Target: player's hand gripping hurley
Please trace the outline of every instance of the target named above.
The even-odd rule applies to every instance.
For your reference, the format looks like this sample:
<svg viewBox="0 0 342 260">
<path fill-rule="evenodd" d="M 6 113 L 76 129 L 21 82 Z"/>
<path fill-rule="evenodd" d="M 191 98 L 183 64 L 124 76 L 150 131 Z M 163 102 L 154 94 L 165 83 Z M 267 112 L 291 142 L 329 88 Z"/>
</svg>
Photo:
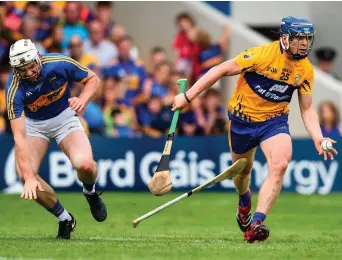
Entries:
<svg viewBox="0 0 342 260">
<path fill-rule="evenodd" d="M 190 191 L 176 198 L 157 208 L 140 217 L 133 221 L 133 227 L 135 228 L 139 223 L 157 213 L 174 204 L 187 197 L 189 197 L 193 194 L 198 192 L 204 189 L 205 188 L 222 181 L 229 178 L 232 178 L 239 174 L 247 165 L 247 159 L 243 158 L 237 161 L 223 172 L 214 178 L 205 183 Z"/>
<path fill-rule="evenodd" d="M 171 180 L 169 169 L 169 158 L 177 124 L 180 112 L 180 108 L 174 112 L 170 129 L 168 134 L 166 143 L 162 155 L 155 172 L 148 186 L 150 191 L 155 195 L 159 196 L 163 195 L 167 193 L 172 189 L 172 185 Z M 180 93 L 184 93 L 186 88 L 187 83 L 187 79 L 179 79 L 177 82 L 178 85 L 180 85 Z"/>
</svg>

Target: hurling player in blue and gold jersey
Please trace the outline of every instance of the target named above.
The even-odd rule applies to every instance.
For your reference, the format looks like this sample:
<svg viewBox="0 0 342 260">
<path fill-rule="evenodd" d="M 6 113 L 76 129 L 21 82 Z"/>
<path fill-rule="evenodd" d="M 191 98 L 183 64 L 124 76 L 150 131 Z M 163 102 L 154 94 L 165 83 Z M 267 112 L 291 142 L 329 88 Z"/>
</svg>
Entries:
<svg viewBox="0 0 342 260">
<path fill-rule="evenodd" d="M 244 171 L 234 178 L 234 183 L 239 196 L 237 219 L 240 229 L 245 233 L 243 238 L 249 242 L 266 240 L 269 235 L 269 230 L 263 222 L 273 205 L 281 189 L 284 175 L 292 155 L 292 146 L 288 123 L 289 104 L 294 91 L 298 92 L 302 119 L 308 132 L 313 140 L 318 153 L 323 155 L 325 160 L 329 157 L 333 160 L 333 154 L 337 154 L 337 150 L 323 151 L 321 147 L 322 141 L 327 139 L 335 143 L 335 141 L 323 137 L 321 131 L 317 114 L 312 103 L 312 91 L 314 79 L 313 67 L 307 57 L 312 48 L 315 34 L 314 27 L 310 21 L 302 18 L 287 17 L 281 20 L 279 41 L 274 42 L 246 50 L 234 58 L 212 68 L 201 78 L 184 94 L 177 95 L 174 100 L 173 111 L 182 108 L 203 91 L 210 87 L 219 79 L 224 76 L 230 76 L 240 74 L 235 91 L 228 105 L 229 126 L 228 137 L 233 161 L 243 158 L 249 159 L 249 165 Z M 259 192 L 258 202 L 253 219 L 251 213 L 251 192 L 249 188 L 251 172 L 256 148 L 259 144 L 266 158 L 268 167 L 268 175 Z"/>
<path fill-rule="evenodd" d="M 40 56 L 33 42 L 28 39 L 23 39 L 16 42 L 11 46 L 9 56 L 13 72 L 8 81 L 6 89 L 6 100 L 7 108 L 15 143 L 16 166 L 20 178 L 24 184 L 24 191 L 22 195 L 25 199 L 36 199 L 36 201 L 59 219 L 59 228 L 57 238 L 62 239 L 70 239 L 70 235 L 76 225 L 76 219 L 66 211 L 57 199 L 54 191 L 38 174 L 39 168 L 50 143 L 54 139 L 70 160 L 77 173 L 79 179 L 83 184 L 83 192 L 89 204 L 92 215 L 98 221 L 104 221 L 107 216 L 106 207 L 100 196 L 99 192 L 95 190 L 95 182 L 97 175 L 96 163 L 93 158 L 91 146 L 77 113 L 81 112 L 89 102 L 99 85 L 99 79 L 94 73 L 71 58 L 55 53 Z M 69 88 L 69 84 L 76 81 L 82 83 L 84 87 L 79 97 L 71 97 Z"/>
</svg>

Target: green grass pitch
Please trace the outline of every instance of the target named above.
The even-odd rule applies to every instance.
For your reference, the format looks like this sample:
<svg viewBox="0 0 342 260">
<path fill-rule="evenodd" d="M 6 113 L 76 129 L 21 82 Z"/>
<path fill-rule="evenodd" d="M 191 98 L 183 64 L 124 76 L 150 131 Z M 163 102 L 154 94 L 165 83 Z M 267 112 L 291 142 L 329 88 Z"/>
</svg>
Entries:
<svg viewBox="0 0 342 260">
<path fill-rule="evenodd" d="M 75 216 L 78 223 L 70 241 L 56 241 L 54 238 L 57 232 L 57 222 L 56 218 L 33 202 L 20 199 L 19 195 L 10 195 L 0 194 L 0 259 L 157 259 L 285 259 L 342 259 L 342 194 L 333 194 L 326 196 L 301 196 L 296 194 L 282 193 L 266 222 L 270 229 L 270 238 L 262 243 L 248 244 L 243 241 L 243 233 L 239 230 L 235 218 L 237 195 L 233 193 L 224 193 L 202 192 L 191 197 L 142 222 L 135 230 L 131 224 L 134 219 L 181 194 L 171 193 L 161 197 L 155 197 L 149 193 L 131 193 L 107 192 L 102 195 L 108 207 L 108 219 L 102 223 L 97 223 L 92 217 L 82 193 L 59 193 L 58 197 L 65 208 Z M 252 201 L 256 202 L 256 193 Z"/>
</svg>

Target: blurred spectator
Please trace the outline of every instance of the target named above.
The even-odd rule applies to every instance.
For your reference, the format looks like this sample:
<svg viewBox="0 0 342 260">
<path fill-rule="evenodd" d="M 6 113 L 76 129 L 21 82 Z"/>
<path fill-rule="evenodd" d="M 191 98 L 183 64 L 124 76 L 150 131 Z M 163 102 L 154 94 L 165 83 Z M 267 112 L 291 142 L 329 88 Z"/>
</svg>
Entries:
<svg viewBox="0 0 342 260">
<path fill-rule="evenodd" d="M 172 105 L 174 98 L 177 94 L 179 94 L 180 87 L 177 83 L 178 80 L 186 78 L 185 74 L 181 72 L 175 70 L 171 72 L 170 81 L 170 83 L 168 89 L 167 98 L 164 100 L 168 100 L 170 101 L 169 103 L 165 103 L 165 105 L 170 106 Z"/>
<path fill-rule="evenodd" d="M 196 116 L 193 110 L 189 107 L 187 107 L 182 113 L 179 120 L 180 121 L 179 126 L 179 135 L 186 136 L 190 136 L 203 135 L 203 130 L 198 125 Z"/>
<path fill-rule="evenodd" d="M 111 113 L 113 124 L 112 135 L 108 135 L 110 136 L 119 137 L 130 137 L 130 138 L 138 136 L 138 135 L 128 124 L 125 116 L 125 112 L 120 109 L 121 108 L 116 108 L 111 111 Z"/>
<path fill-rule="evenodd" d="M 170 82 L 171 78 L 171 66 L 167 63 L 169 62 L 164 61 L 156 65 L 155 72 L 151 79 L 146 80 L 143 89 L 144 96 L 145 98 L 145 102 L 148 102 L 151 96 L 157 96 L 163 98 L 161 99 L 167 98 L 168 94 L 168 86 Z"/>
<path fill-rule="evenodd" d="M 64 15 L 64 13 L 65 7 L 67 2 L 65 1 L 51 1 L 48 3 L 50 3 L 52 10 L 52 15 L 55 16 L 60 17 Z"/>
<path fill-rule="evenodd" d="M 131 105 L 135 105 L 141 102 L 140 100 L 141 98 L 142 89 L 146 76 L 145 69 L 141 61 L 137 60 L 133 60 L 130 56 L 132 45 L 132 39 L 128 36 L 124 36 L 118 44 L 119 57 L 109 67 L 104 69 L 104 73 L 105 77 L 116 78 L 120 78 L 126 86 L 126 90 L 124 99 L 127 104 Z"/>
<path fill-rule="evenodd" d="M 194 19 L 187 13 L 180 13 L 176 19 L 176 23 L 178 27 L 178 32 L 175 38 L 173 43 L 173 47 L 175 52 L 176 64 L 176 70 L 186 73 L 187 79 L 192 77 L 197 78 L 199 73 L 199 64 L 197 59 L 199 50 L 199 46 L 193 42 L 189 39 L 189 35 L 193 29 L 194 30 L 196 25 Z"/>
<path fill-rule="evenodd" d="M 6 130 L 6 119 L 5 121 L 6 115 L 6 103 L 5 92 L 5 88 L 8 76 L 9 76 L 9 73 L 7 72 L 1 72 L 0 75 L 0 135 L 2 135 Z"/>
<path fill-rule="evenodd" d="M 64 38 L 63 29 L 60 25 L 56 25 L 54 26 L 56 27 L 52 28 L 51 35 L 43 41 L 43 45 L 47 51 L 47 52 L 51 53 L 55 52 L 59 53 L 63 53 L 64 51 L 62 44 Z"/>
<path fill-rule="evenodd" d="M 41 43 L 35 40 L 36 33 L 38 28 L 39 22 L 36 18 L 29 15 L 25 15 L 22 20 L 22 22 L 20 28 L 20 32 L 18 32 L 16 36 L 15 35 L 16 40 L 23 39 L 30 39 L 34 42 L 36 47 L 40 54 L 44 54 L 47 52 Z"/>
<path fill-rule="evenodd" d="M 115 25 L 112 29 L 109 36 L 110 41 L 118 48 L 119 42 L 121 42 L 122 39 L 128 36 L 125 29 L 120 25 L 116 24 Z M 130 55 L 131 59 L 135 60 L 138 59 L 139 56 L 139 52 L 137 47 L 135 46 L 131 46 Z"/>
<path fill-rule="evenodd" d="M 104 34 L 106 38 L 109 36 L 114 26 L 114 23 L 111 18 L 112 16 L 112 5 L 113 3 L 109 1 L 98 1 L 97 3 L 96 1 L 95 14 L 95 15 L 98 21 L 99 20 L 102 26 L 103 29 L 104 27 Z"/>
<path fill-rule="evenodd" d="M 213 67 L 223 62 L 223 56 L 226 51 L 228 47 L 228 42 L 229 32 L 227 26 L 223 26 L 223 32 L 222 30 L 221 38 L 219 42 L 212 42 L 211 38 L 208 32 L 200 29 L 192 31 L 190 38 L 199 45 L 200 49 L 198 55 L 198 59 L 200 64 L 200 68 L 201 68 L 199 77 L 203 76 L 207 72 Z M 218 87 L 219 84 L 215 84 L 214 87 Z"/>
<path fill-rule="evenodd" d="M 335 140 L 339 140 L 339 137 L 340 139 L 342 133 L 340 125 L 340 116 L 337 107 L 333 102 L 329 101 L 325 101 L 320 104 L 318 109 L 318 113 L 322 132 L 323 136 L 331 138 Z"/>
<path fill-rule="evenodd" d="M 170 109 L 163 106 L 163 102 L 161 96 L 151 96 L 149 101 L 147 104 L 141 105 L 137 108 L 137 114 L 139 122 L 141 126 L 142 132 L 147 135 L 155 138 L 160 137 L 167 131 L 170 126 L 170 122 L 172 118 L 172 113 Z"/>
<path fill-rule="evenodd" d="M 38 19 L 40 15 L 40 11 L 39 2 L 32 1 L 28 1 L 23 11 L 23 16 L 25 16 L 27 15 L 35 18 Z"/>
<path fill-rule="evenodd" d="M 108 65 L 110 61 L 111 61 L 116 58 L 117 58 L 118 54 L 116 49 L 114 45 L 109 41 L 104 39 L 104 29 L 101 24 L 98 20 L 95 20 L 89 23 L 89 39 L 85 41 L 84 46 L 85 53 L 90 54 L 98 58 L 99 61 L 101 66 Z"/>
<path fill-rule="evenodd" d="M 159 46 L 155 46 L 157 47 L 153 47 L 150 54 L 150 68 L 148 72 L 150 77 L 151 77 L 155 70 L 157 65 L 160 63 L 165 62 L 168 60 L 167 55 L 165 49 Z"/>
<path fill-rule="evenodd" d="M 40 22 L 36 34 L 36 40 L 39 41 L 43 41 L 49 37 L 49 35 L 53 33 L 53 30 L 56 26 L 59 20 L 58 17 L 54 16 L 52 11 L 51 4 L 50 2 L 40 2 L 39 9 L 40 7 L 40 18 L 39 16 Z"/>
<path fill-rule="evenodd" d="M 10 44 L 14 42 L 16 39 L 15 37 L 19 35 L 19 34 L 15 32 L 19 29 L 21 22 L 21 12 L 14 6 L 13 2 L 9 1 L 0 2 L 0 67 L 0 71 L 6 70 L 9 66 L 9 59 L 8 55 Z"/>
<path fill-rule="evenodd" d="M 37 1 L 28 1 L 26 4 L 25 8 L 23 10 L 23 16 L 30 16 L 34 18 L 39 19 L 40 15 L 40 3 Z"/>
<path fill-rule="evenodd" d="M 211 88 L 206 91 L 204 96 L 203 99 L 203 110 L 206 123 L 205 123 L 203 127 L 206 135 L 219 135 L 224 133 L 225 131 L 226 122 L 225 120 L 226 116 L 225 111 L 221 104 L 220 99 L 219 93 L 214 89 Z"/>
<path fill-rule="evenodd" d="M 95 55 L 85 53 L 83 43 L 80 37 L 78 36 L 74 36 L 70 39 L 69 48 L 69 53 L 70 57 L 74 59 L 84 66 L 89 68 L 89 69 L 93 70 L 98 67 L 100 63 L 98 59 Z"/>
<path fill-rule="evenodd" d="M 115 121 L 113 117 L 113 110 L 119 109 L 120 113 L 124 116 L 126 126 L 132 129 L 136 129 L 136 118 L 135 111 L 133 107 L 129 106 L 124 102 L 123 98 L 125 95 L 125 88 L 120 80 L 110 78 L 105 80 L 104 86 L 103 109 L 104 117 L 105 121 L 106 133 L 107 136 L 115 136 L 116 132 L 115 131 Z"/>
<path fill-rule="evenodd" d="M 72 36 L 77 35 L 83 40 L 86 40 L 88 37 L 88 32 L 86 28 L 84 23 L 80 21 L 81 9 L 82 7 L 80 2 L 67 2 L 65 6 L 64 12 L 65 14 L 65 20 L 61 22 L 64 32 L 64 38 L 62 44 L 63 49 L 68 47 L 69 41 Z"/>
<path fill-rule="evenodd" d="M 5 26 L 6 14 L 7 10 L 5 5 L 3 1 L 0 4 L 0 62 L 1 68 L 0 68 L 2 71 L 2 68 L 8 66 L 8 65 L 9 57 L 8 59 L 9 44 L 12 40 L 11 31 Z"/>
<path fill-rule="evenodd" d="M 81 6 L 80 9 L 81 7 L 80 16 L 80 21 L 84 23 L 85 24 L 87 24 L 95 19 L 95 15 L 93 14 L 92 10 L 91 10 L 86 6 L 84 2 L 82 2 L 80 6 Z"/>
<path fill-rule="evenodd" d="M 4 8 L 5 20 L 3 24 L 5 25 L 5 27 L 11 30 L 18 30 L 21 23 L 21 12 L 14 6 L 14 2 L 12 1 L 5 1 L 0 3 Z"/>
<path fill-rule="evenodd" d="M 24 10 L 26 6 L 27 2 L 28 1 L 12 1 L 13 5 L 18 11 L 22 13 Z"/>
<path fill-rule="evenodd" d="M 92 100 L 88 104 L 85 109 L 83 116 L 86 121 L 87 122 L 90 134 L 97 134 L 101 135 L 104 129 L 103 130 L 104 124 L 104 120 L 102 112 L 100 106 Z"/>
<path fill-rule="evenodd" d="M 334 71 L 333 73 L 334 65 L 334 61 L 337 56 L 337 52 L 334 48 L 328 47 L 322 47 L 316 50 L 316 56 L 318 60 L 318 65 L 316 66 L 320 67 L 318 68 L 336 78 L 337 80 L 341 80 L 341 79 Z"/>
</svg>

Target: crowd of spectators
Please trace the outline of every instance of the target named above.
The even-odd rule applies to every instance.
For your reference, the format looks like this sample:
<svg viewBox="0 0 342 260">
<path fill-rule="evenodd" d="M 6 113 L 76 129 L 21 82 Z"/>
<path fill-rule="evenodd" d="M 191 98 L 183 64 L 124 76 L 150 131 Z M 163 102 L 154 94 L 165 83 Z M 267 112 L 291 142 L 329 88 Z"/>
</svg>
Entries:
<svg viewBox="0 0 342 260">
<path fill-rule="evenodd" d="M 228 45 L 229 33 L 227 27 L 223 28 L 222 37 L 217 41 L 211 40 L 210 35 L 203 29 L 198 27 L 189 13 L 180 13 L 175 20 L 178 31 L 172 44 L 176 57 L 169 57 L 164 48 L 152 42 L 148 68 L 139 56 L 139 42 L 135 43 L 125 28 L 113 20 L 112 13 L 114 6 L 113 2 L 100 1 L 95 3 L 94 9 L 89 9 L 83 2 L 13 2 L 9 1 L 0 3 L 0 133 L 11 133 L 5 105 L 5 86 L 11 70 L 9 66 L 8 53 L 10 45 L 17 40 L 24 38 L 29 38 L 33 40 L 41 55 L 52 52 L 58 52 L 69 56 L 97 73 L 101 79 L 101 85 L 96 94 L 81 115 L 87 130 L 91 134 L 115 137 L 134 137 L 146 135 L 153 137 L 163 137 L 168 130 L 172 117 L 171 107 L 174 96 L 179 93 L 178 79 L 187 77 L 191 83 L 212 67 L 221 62 Z M 219 135 L 225 133 L 226 119 L 223 107 L 220 102 L 219 93 L 216 89 L 211 89 L 182 111 L 179 122 L 179 134 L 188 136 L 199 135 Z M 70 89 L 73 96 L 78 96 L 83 87 L 74 82 Z"/>
</svg>

